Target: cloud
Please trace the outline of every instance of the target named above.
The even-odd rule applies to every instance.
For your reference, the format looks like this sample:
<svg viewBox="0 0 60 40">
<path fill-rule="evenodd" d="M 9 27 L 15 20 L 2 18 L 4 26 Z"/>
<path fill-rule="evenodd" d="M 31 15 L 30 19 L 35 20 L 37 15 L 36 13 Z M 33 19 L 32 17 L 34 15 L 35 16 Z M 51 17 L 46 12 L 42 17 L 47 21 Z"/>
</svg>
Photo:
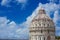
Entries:
<svg viewBox="0 0 60 40">
<path fill-rule="evenodd" d="M 1 3 L 1 5 L 6 7 L 12 7 L 11 2 L 16 3 L 16 6 L 17 4 L 20 5 L 21 4 L 22 5 L 21 8 L 24 8 L 26 6 L 27 3 L 27 0 L 2 0 Z M 17 2 L 17 3 L 16 2 Z"/>
<path fill-rule="evenodd" d="M 10 5 L 9 5 L 11 1 L 12 0 L 2 0 L 1 3 L 2 6 L 10 7 Z"/>
<path fill-rule="evenodd" d="M 27 39 L 29 34 L 29 31 L 28 31 L 29 29 L 28 28 L 18 29 L 18 30 L 16 30 L 16 32 L 18 35 L 16 35 L 17 37 L 22 39 L 24 38 L 24 39 Z M 20 36 L 19 36 L 20 35 Z"/>
<path fill-rule="evenodd" d="M 60 36 L 60 13 L 57 9 L 54 14 L 54 16 L 53 20 L 55 24 L 56 28 L 56 36 Z"/>
<path fill-rule="evenodd" d="M 57 10 L 58 12 L 60 8 L 59 5 L 60 4 L 52 3 L 47 3 L 45 4 L 39 3 L 39 6 L 35 9 L 31 15 L 27 17 L 25 22 L 22 23 L 24 27 L 25 26 L 29 27 L 29 26 L 32 20 L 38 13 L 38 11 L 41 7 L 45 9 L 47 15 L 50 16 L 51 19 L 53 19 L 54 23 L 55 23 L 56 27 L 58 27 L 58 25 L 56 25 L 56 24 L 60 24 L 60 23 L 56 22 L 60 20 L 60 15 L 58 14 L 59 12 L 57 14 Z M 53 16 L 52 18 L 51 16 L 52 14 Z M 57 28 L 55 29 L 57 30 Z M 60 31 L 59 32 L 60 34 Z"/>
<path fill-rule="evenodd" d="M 60 27 L 56 27 L 56 36 L 60 36 Z"/>
<path fill-rule="evenodd" d="M 22 4 L 21 9 L 25 8 L 25 7 L 27 4 L 28 0 L 16 0 L 16 1 L 18 5 L 21 4 Z"/>
<path fill-rule="evenodd" d="M 39 6 L 36 8 L 31 15 L 26 18 L 26 21 L 22 23 L 19 25 L 15 23 L 14 21 L 11 21 L 7 19 L 6 17 L 0 17 L 0 19 L 1 21 L 0 21 L 0 38 L 27 38 L 29 33 L 29 29 L 28 28 L 29 28 L 29 26 L 33 18 L 38 14 L 38 10 L 42 7 L 46 10 L 46 14 L 51 17 L 51 15 L 54 15 L 54 17 L 52 18 L 56 26 L 56 31 L 59 31 L 58 33 L 56 33 L 56 36 L 57 34 L 60 35 L 59 33 L 60 33 L 60 31 L 59 30 L 60 30 L 59 28 L 60 28 L 58 25 L 60 24 L 60 23 L 57 22 L 60 20 L 60 15 L 59 15 L 59 11 L 58 11 L 60 8 L 59 8 L 60 7 L 59 4 L 52 3 L 50 2 L 50 3 L 42 4 L 42 3 L 39 3 Z M 1 4 L 5 6 L 5 5 L 9 5 L 10 2 L 12 1 L 8 2 L 8 0 L 7 1 L 6 0 L 4 1 L 4 0 L 2 0 Z M 18 2 L 18 5 L 19 3 L 25 4 L 26 3 L 26 0 L 15 0 L 16 2 Z M 4 4 L 6 2 L 6 4 Z M 52 13 L 52 12 L 54 12 Z M 25 35 L 23 36 L 23 35 Z M 59 30 L 58 29 L 59 29 Z"/>
<path fill-rule="evenodd" d="M 29 33 L 28 28 L 22 28 L 17 24 L 13 21 L 8 20 L 6 17 L 0 17 L 0 39 L 19 39 L 24 38 L 25 40 L 28 36 L 28 31 Z"/>
<path fill-rule="evenodd" d="M 60 14 L 58 10 L 56 10 L 54 14 L 54 18 L 53 19 L 56 24 L 57 24 L 59 20 L 60 23 Z"/>
</svg>

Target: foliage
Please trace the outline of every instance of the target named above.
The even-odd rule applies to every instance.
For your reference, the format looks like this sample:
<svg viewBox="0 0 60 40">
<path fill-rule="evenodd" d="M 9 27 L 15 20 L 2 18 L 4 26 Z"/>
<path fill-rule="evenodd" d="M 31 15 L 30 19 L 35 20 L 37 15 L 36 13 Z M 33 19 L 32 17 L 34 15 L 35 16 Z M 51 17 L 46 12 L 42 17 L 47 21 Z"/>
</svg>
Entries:
<svg viewBox="0 0 60 40">
<path fill-rule="evenodd" d="M 59 39 L 60 39 L 60 36 L 57 36 L 54 38 Z"/>
</svg>

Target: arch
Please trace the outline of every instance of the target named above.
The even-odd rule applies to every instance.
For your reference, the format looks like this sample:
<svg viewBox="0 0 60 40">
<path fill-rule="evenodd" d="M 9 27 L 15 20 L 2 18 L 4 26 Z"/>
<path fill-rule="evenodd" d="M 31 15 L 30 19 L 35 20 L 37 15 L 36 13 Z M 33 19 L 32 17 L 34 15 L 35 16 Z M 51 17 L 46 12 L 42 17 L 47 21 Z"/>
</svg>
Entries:
<svg viewBox="0 0 60 40">
<path fill-rule="evenodd" d="M 50 40 L 52 38 L 49 36 L 48 35 L 47 40 Z"/>
</svg>

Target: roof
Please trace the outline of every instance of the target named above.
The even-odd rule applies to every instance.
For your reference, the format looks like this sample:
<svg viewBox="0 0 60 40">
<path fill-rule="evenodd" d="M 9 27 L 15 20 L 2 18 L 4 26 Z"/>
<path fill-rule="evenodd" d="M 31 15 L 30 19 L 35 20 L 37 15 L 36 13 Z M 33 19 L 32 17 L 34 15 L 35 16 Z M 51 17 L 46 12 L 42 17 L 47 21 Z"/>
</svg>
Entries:
<svg viewBox="0 0 60 40">
<path fill-rule="evenodd" d="M 45 19 L 51 20 L 51 18 L 50 17 L 46 15 L 46 13 L 44 9 L 40 9 L 39 11 L 38 9 L 38 14 L 34 17 L 32 21 L 34 20 Z"/>
</svg>

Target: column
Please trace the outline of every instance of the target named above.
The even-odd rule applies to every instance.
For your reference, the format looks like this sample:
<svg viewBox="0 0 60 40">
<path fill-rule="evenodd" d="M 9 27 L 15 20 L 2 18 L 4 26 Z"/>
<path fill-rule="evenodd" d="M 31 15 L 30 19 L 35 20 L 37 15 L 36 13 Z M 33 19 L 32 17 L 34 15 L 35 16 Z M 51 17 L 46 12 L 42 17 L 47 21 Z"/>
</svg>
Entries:
<svg viewBox="0 0 60 40">
<path fill-rule="evenodd" d="M 41 36 L 39 36 L 39 40 L 41 40 Z"/>
<path fill-rule="evenodd" d="M 38 40 L 38 36 L 37 35 L 37 40 Z"/>
<path fill-rule="evenodd" d="M 45 36 L 44 39 L 45 40 L 46 40 Z"/>
<path fill-rule="evenodd" d="M 33 36 L 33 40 L 35 40 L 35 36 Z"/>
<path fill-rule="evenodd" d="M 45 40 L 47 40 L 47 36 L 46 35 Z"/>
<path fill-rule="evenodd" d="M 43 36 L 41 36 L 41 40 L 44 40 Z"/>
<path fill-rule="evenodd" d="M 38 40 L 40 40 L 40 36 L 38 36 Z"/>
<path fill-rule="evenodd" d="M 37 40 L 37 36 L 35 34 L 35 40 Z"/>
<path fill-rule="evenodd" d="M 36 36 L 34 36 L 34 40 L 36 40 Z"/>
</svg>

